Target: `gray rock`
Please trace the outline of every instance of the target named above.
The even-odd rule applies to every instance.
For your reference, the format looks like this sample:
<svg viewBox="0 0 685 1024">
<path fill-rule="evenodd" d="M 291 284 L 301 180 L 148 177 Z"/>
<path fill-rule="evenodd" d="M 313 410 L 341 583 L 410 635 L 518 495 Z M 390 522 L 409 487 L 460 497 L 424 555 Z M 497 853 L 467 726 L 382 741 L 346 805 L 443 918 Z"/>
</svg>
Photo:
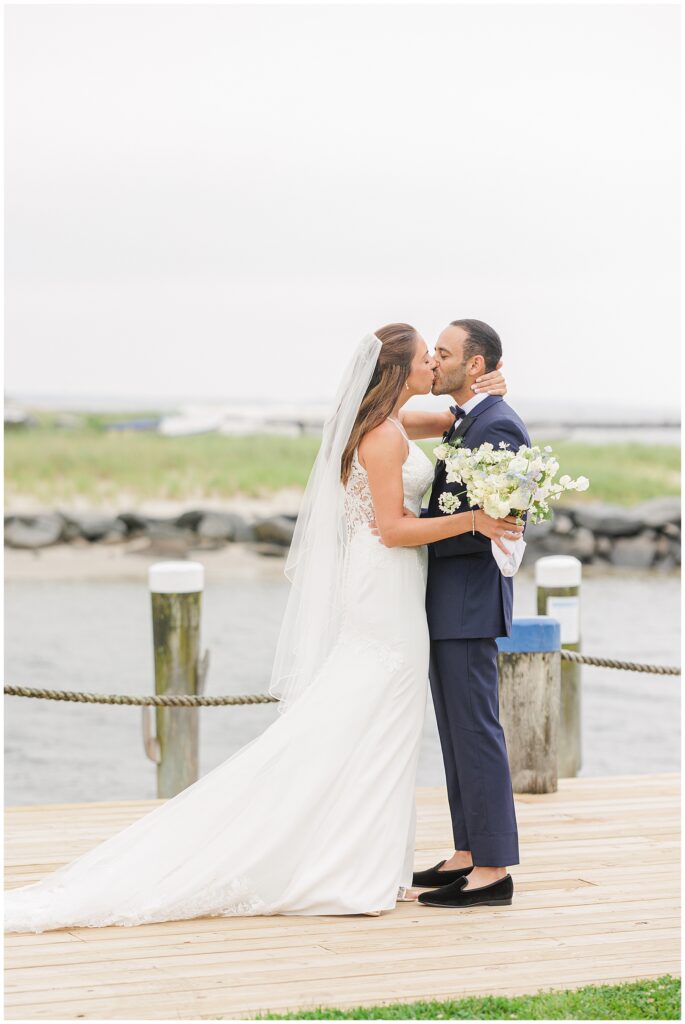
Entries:
<svg viewBox="0 0 685 1024">
<path fill-rule="evenodd" d="M 680 540 L 670 540 L 670 553 L 674 560 L 677 566 L 681 565 L 681 544 Z"/>
<path fill-rule="evenodd" d="M 574 531 L 575 527 L 574 521 L 571 516 L 563 512 L 555 513 L 552 524 L 553 532 L 559 535 L 569 535 Z"/>
<path fill-rule="evenodd" d="M 528 524 L 525 529 L 525 533 L 524 538 L 527 544 L 536 544 L 551 533 L 553 529 L 553 523 L 550 519 L 534 524 Z"/>
<path fill-rule="evenodd" d="M 607 559 L 610 559 L 612 548 L 612 541 L 608 537 L 599 535 L 595 538 L 596 544 L 596 556 Z"/>
<path fill-rule="evenodd" d="M 36 549 L 57 544 L 63 540 L 65 531 L 65 521 L 59 513 L 48 513 L 32 516 L 16 516 L 6 522 L 4 539 L 7 546 L 13 548 Z"/>
<path fill-rule="evenodd" d="M 671 555 L 670 543 L 669 538 L 663 535 L 656 536 L 655 547 L 655 554 L 658 559 L 664 558 Z"/>
<path fill-rule="evenodd" d="M 177 517 L 174 521 L 176 526 L 189 529 L 196 530 L 203 517 L 212 514 L 204 510 L 188 510 Z"/>
<path fill-rule="evenodd" d="M 542 545 L 545 554 L 552 555 L 569 555 L 577 558 L 584 563 L 591 562 L 595 554 L 596 546 L 595 537 L 591 530 L 584 527 L 577 527 L 571 535 L 560 535 L 553 533 L 543 540 Z"/>
<path fill-rule="evenodd" d="M 632 511 L 642 521 L 645 526 L 657 529 L 661 529 L 669 524 L 679 524 L 681 520 L 681 497 L 663 497 L 649 500 L 635 507 Z"/>
<path fill-rule="evenodd" d="M 117 518 L 125 524 L 128 535 L 137 535 L 146 531 L 150 521 L 149 517 L 144 516 L 141 514 L 133 512 L 120 513 Z"/>
<path fill-rule="evenodd" d="M 257 522 L 254 526 L 254 532 L 257 540 L 287 546 L 291 543 L 294 531 L 296 517 L 292 516 L 274 516 Z"/>
<path fill-rule="evenodd" d="M 211 512 L 203 515 L 196 528 L 197 536 L 210 541 L 237 542 L 245 542 L 254 541 L 256 534 L 254 528 L 246 523 L 241 516 L 234 513 L 227 513 Z"/>
<path fill-rule="evenodd" d="M 673 523 L 665 523 L 661 530 L 662 534 L 670 538 L 680 541 L 681 537 L 681 526 Z"/>
<path fill-rule="evenodd" d="M 614 565 L 621 567 L 643 569 L 651 567 L 655 561 L 657 550 L 657 534 L 653 531 L 646 531 L 638 537 L 626 538 L 618 538 L 612 546 L 611 561 Z"/>
<path fill-rule="evenodd" d="M 666 573 L 670 572 L 676 569 L 677 565 L 675 558 L 670 554 L 665 558 L 659 559 L 652 568 L 656 571 Z"/>
<path fill-rule="evenodd" d="M 579 525 L 568 538 L 572 546 L 571 554 L 573 554 L 582 562 L 587 563 L 592 561 L 594 557 L 596 548 L 596 538 L 592 531 Z"/>
<path fill-rule="evenodd" d="M 594 533 L 615 537 L 624 537 L 636 535 L 643 529 L 642 519 L 632 511 L 616 506 L 601 504 L 593 504 L 576 508 L 574 515 L 576 523 L 580 526 L 589 529 Z"/>
<path fill-rule="evenodd" d="M 176 538 L 181 537 L 187 539 L 192 538 L 194 531 L 177 525 L 177 517 L 158 517 L 148 516 L 138 513 L 121 513 L 117 518 L 125 525 L 128 536 L 146 535 L 159 540 Z"/>
<path fill-rule="evenodd" d="M 184 557 L 197 543 L 196 535 L 192 530 L 188 530 L 177 527 L 173 519 L 169 520 L 149 520 L 143 539 L 148 541 L 145 550 L 149 553 L 157 555 L 173 557 Z"/>
<path fill-rule="evenodd" d="M 234 542 L 239 543 L 251 543 L 255 541 L 257 537 L 254 525 L 243 520 L 235 523 Z"/>
<path fill-rule="evenodd" d="M 96 513 L 69 513 L 63 515 L 71 539 L 75 534 L 91 542 L 99 541 L 109 536 L 120 538 L 126 537 L 127 531 L 126 525 L 121 519 L 107 515 Z"/>
</svg>

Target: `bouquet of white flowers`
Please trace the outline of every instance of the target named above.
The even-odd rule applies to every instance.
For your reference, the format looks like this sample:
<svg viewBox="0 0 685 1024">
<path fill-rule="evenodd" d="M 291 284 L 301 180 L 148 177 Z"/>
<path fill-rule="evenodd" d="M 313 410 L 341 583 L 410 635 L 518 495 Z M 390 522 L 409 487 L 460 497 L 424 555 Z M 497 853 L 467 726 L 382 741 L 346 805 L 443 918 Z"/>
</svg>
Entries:
<svg viewBox="0 0 685 1024">
<path fill-rule="evenodd" d="M 574 480 L 566 474 L 555 481 L 560 466 L 550 446 L 521 446 L 517 451 L 511 450 L 506 442 L 500 442 L 498 449 L 488 442 L 475 449 L 464 448 L 453 442 L 441 444 L 434 450 L 437 458 L 445 461 L 447 483 L 464 483 L 464 490 L 457 493 L 444 492 L 439 496 L 438 505 L 443 513 L 452 514 L 461 507 L 460 494 L 466 494 L 469 504 L 482 508 L 485 513 L 497 519 L 515 514 L 520 526 L 524 512 L 529 523 L 536 523 L 551 518 L 550 502 L 558 499 L 562 492 L 570 490 L 585 491 L 590 481 L 583 475 Z M 506 556 L 492 541 L 492 552 L 503 575 L 512 577 L 520 566 L 526 544 L 520 537 Z"/>
<path fill-rule="evenodd" d="M 523 521 L 522 514 L 527 513 L 527 522 L 535 523 L 551 518 L 550 502 L 558 499 L 562 492 L 571 490 L 584 491 L 589 487 L 589 480 L 581 475 L 575 481 L 567 474 L 555 480 L 560 465 L 551 447 L 522 446 L 515 452 L 503 441 L 496 450 L 491 443 L 484 443 L 476 449 L 464 448 L 453 443 L 443 443 L 434 450 L 437 458 L 445 461 L 448 483 L 461 483 L 465 485 L 464 491 L 471 506 L 478 506 L 495 519 L 515 514 L 520 525 Z M 444 514 L 452 514 L 459 509 L 461 502 L 458 494 L 443 492 L 439 498 L 439 507 Z"/>
</svg>

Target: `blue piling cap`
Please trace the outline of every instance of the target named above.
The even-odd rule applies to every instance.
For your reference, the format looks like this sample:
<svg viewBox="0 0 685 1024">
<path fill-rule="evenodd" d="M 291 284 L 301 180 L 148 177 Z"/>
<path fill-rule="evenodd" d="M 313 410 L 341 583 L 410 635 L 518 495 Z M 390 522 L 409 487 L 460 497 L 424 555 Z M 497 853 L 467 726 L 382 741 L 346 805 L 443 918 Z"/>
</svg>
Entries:
<svg viewBox="0 0 685 1024">
<path fill-rule="evenodd" d="M 523 653 L 540 652 L 548 652 L 560 650 L 561 642 L 561 627 L 559 621 L 549 616 L 536 616 L 527 618 L 518 618 L 513 620 L 511 636 L 498 638 L 497 643 L 500 652 L 519 652 Z"/>
</svg>

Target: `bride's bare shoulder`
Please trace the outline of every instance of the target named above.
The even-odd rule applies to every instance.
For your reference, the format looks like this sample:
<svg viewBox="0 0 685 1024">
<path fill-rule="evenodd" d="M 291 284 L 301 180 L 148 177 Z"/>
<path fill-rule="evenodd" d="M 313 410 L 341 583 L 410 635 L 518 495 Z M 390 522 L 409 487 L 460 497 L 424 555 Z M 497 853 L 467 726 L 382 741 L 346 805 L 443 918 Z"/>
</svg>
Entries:
<svg viewBox="0 0 685 1024">
<path fill-rule="evenodd" d="M 364 467 L 368 458 L 372 460 L 381 458 L 403 462 L 406 455 L 407 444 L 399 430 L 388 421 L 385 421 L 366 433 L 358 445 L 358 453 L 360 461 Z"/>
</svg>

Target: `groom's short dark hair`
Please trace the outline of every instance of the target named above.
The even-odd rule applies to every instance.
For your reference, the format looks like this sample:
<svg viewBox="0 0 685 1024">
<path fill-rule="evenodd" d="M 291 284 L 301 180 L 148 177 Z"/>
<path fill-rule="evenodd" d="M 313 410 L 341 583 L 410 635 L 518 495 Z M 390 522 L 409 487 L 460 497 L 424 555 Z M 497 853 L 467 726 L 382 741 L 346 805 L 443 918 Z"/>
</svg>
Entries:
<svg viewBox="0 0 685 1024">
<path fill-rule="evenodd" d="M 475 355 L 479 354 L 483 356 L 487 373 L 494 370 L 502 356 L 502 344 L 497 332 L 487 324 L 477 319 L 462 319 L 451 322 L 451 326 L 459 326 L 467 333 L 467 339 L 464 345 L 464 358 L 468 359 Z"/>
</svg>

